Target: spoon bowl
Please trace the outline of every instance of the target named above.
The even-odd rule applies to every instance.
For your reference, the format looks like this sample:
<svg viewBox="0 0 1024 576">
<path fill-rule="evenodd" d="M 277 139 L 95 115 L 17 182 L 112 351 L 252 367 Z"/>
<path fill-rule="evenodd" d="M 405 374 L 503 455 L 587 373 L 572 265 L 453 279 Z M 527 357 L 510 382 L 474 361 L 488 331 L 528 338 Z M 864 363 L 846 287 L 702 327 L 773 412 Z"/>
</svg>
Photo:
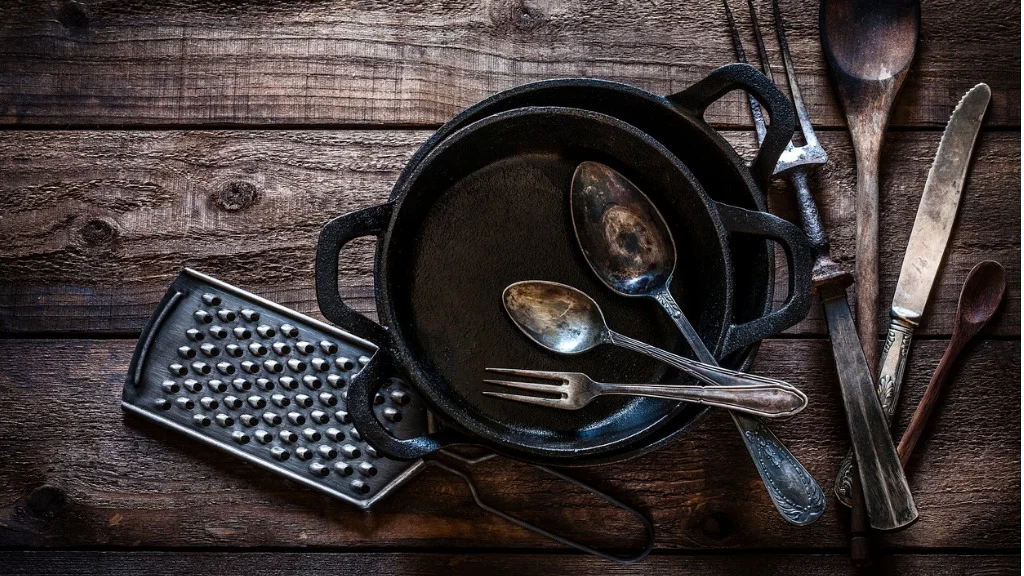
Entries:
<svg viewBox="0 0 1024 576">
<path fill-rule="evenodd" d="M 996 312 L 1003 298 L 1006 287 L 1006 275 L 1004 267 L 995 261 L 982 261 L 970 273 L 964 285 L 962 290 L 955 322 L 963 328 L 977 326 L 975 332 L 988 322 Z"/>
<path fill-rule="evenodd" d="M 532 340 L 543 347 L 562 354 L 579 354 L 607 341 L 609 331 L 602 313 L 596 302 L 584 293 L 566 285 L 552 282 L 524 281 L 511 284 L 503 291 L 503 303 L 507 312 L 518 328 Z"/>
</svg>

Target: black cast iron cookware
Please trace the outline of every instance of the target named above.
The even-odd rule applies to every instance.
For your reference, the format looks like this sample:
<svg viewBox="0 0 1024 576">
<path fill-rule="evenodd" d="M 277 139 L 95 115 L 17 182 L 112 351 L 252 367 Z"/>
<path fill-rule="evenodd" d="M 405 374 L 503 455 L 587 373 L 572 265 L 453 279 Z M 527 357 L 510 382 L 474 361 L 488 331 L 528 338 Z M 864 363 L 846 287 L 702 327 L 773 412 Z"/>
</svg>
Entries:
<svg viewBox="0 0 1024 576">
<path fill-rule="evenodd" d="M 802 237 L 792 225 L 766 214 L 712 205 L 684 165 L 653 139 L 624 122 L 595 112 L 563 108 L 522 108 L 486 117 L 446 138 L 427 155 L 389 203 L 335 219 L 322 230 L 317 262 L 317 290 L 322 312 L 331 320 L 381 347 L 349 388 L 350 414 L 368 442 L 395 458 L 416 458 L 453 442 L 479 441 L 510 455 L 530 461 L 563 461 L 610 452 L 645 436 L 682 411 L 701 412 L 696 406 L 647 398 L 612 398 L 569 414 L 510 403 L 480 395 L 486 366 L 512 366 L 588 372 L 613 381 L 679 381 L 679 375 L 657 363 L 620 350 L 602 350 L 570 358 L 544 354 L 518 334 L 501 309 L 500 294 L 509 283 L 528 278 L 550 279 L 581 287 L 598 300 L 612 324 L 626 332 L 668 348 L 683 348 L 671 324 L 654 309 L 608 295 L 593 277 L 573 241 L 566 197 L 573 170 L 583 159 L 604 162 L 634 180 L 666 214 L 681 250 L 676 295 L 706 342 L 718 351 L 731 331 L 758 333 L 758 329 L 729 326 L 732 291 L 725 229 L 780 238 L 793 262 L 798 295 L 809 288 L 809 263 Z M 395 373 L 407 377 L 443 419 L 461 431 L 406 440 L 393 439 L 372 415 L 373 393 Z M 364 235 L 378 235 L 374 282 L 381 326 L 348 308 L 337 293 L 337 256 L 345 242 Z M 787 306 L 807 307 L 795 297 Z M 754 323 L 774 321 L 770 314 Z"/>
</svg>

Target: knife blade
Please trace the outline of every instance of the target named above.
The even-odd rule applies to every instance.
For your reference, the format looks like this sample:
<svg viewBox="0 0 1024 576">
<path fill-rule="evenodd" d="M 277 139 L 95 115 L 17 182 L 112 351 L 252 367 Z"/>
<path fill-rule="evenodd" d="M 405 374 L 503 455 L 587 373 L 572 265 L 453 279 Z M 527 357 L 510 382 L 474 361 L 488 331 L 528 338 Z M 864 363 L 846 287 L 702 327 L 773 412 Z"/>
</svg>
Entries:
<svg viewBox="0 0 1024 576">
<path fill-rule="evenodd" d="M 883 348 L 876 390 L 883 409 L 891 426 L 913 332 L 921 320 L 949 240 L 958 209 L 965 177 L 982 120 L 991 97 L 990 88 L 982 82 L 967 92 L 957 105 L 946 127 L 928 175 L 902 265 L 891 309 L 890 325 Z M 835 491 L 840 501 L 849 506 L 852 459 L 848 453 L 837 475 Z"/>
</svg>

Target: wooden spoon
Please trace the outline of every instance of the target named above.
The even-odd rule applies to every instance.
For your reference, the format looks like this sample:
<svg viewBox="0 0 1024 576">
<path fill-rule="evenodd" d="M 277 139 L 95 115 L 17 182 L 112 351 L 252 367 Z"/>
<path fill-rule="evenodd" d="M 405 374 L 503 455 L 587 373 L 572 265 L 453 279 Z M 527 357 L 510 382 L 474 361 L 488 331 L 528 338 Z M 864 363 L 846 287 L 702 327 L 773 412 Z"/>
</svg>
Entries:
<svg viewBox="0 0 1024 576">
<path fill-rule="evenodd" d="M 898 452 L 902 463 L 905 467 L 931 415 L 938 403 L 939 395 L 943 386 L 947 381 L 956 358 L 970 340 L 974 338 L 988 321 L 993 317 L 1003 298 L 1006 287 L 1006 276 L 1004 268 L 998 263 L 993 261 L 983 261 L 973 268 L 966 279 L 959 299 L 957 312 L 950 341 L 898 446 Z"/>
<path fill-rule="evenodd" d="M 819 25 L 823 51 L 844 110 L 854 146 L 857 168 L 856 199 L 856 267 L 858 332 L 870 370 L 875 371 L 877 362 L 879 269 L 878 264 L 878 169 L 880 152 L 892 105 L 906 76 L 914 56 L 920 25 L 920 5 L 918 0 L 820 0 Z"/>
</svg>

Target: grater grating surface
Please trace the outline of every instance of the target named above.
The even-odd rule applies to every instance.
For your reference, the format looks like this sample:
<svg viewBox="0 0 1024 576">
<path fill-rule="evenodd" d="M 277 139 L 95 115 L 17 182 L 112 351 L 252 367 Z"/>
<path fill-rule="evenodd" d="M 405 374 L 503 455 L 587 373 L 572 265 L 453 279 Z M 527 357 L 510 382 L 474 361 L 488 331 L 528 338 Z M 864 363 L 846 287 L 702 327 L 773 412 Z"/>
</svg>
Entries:
<svg viewBox="0 0 1024 576">
<path fill-rule="evenodd" d="M 346 413 L 346 385 L 376 350 L 373 344 L 196 271 L 186 268 L 171 286 L 145 328 L 133 356 L 122 398 L 124 410 L 154 421 L 365 509 L 422 469 L 424 461 L 401 461 L 380 457 L 359 435 Z M 427 411 L 408 385 L 394 378 L 375 398 L 375 415 L 398 437 L 415 437 L 427 429 Z"/>
</svg>

